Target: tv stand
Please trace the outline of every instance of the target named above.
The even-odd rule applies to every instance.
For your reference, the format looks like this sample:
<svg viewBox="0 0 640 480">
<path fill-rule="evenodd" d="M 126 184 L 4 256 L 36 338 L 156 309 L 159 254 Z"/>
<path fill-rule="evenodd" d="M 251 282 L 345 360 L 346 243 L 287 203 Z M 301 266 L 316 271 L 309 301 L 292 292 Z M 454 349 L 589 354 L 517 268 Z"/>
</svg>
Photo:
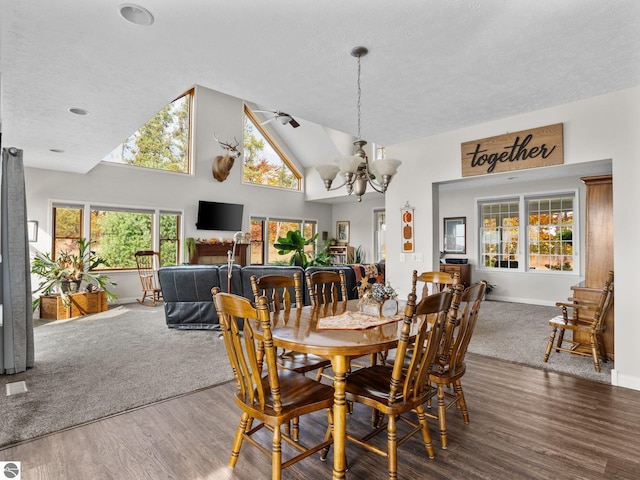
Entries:
<svg viewBox="0 0 640 480">
<path fill-rule="evenodd" d="M 227 264 L 228 260 L 228 251 L 233 250 L 233 242 L 227 243 L 196 243 L 196 251 L 191 263 L 198 264 Z M 234 263 L 241 266 L 247 266 L 247 250 L 248 244 L 244 243 L 236 243 Z"/>
</svg>

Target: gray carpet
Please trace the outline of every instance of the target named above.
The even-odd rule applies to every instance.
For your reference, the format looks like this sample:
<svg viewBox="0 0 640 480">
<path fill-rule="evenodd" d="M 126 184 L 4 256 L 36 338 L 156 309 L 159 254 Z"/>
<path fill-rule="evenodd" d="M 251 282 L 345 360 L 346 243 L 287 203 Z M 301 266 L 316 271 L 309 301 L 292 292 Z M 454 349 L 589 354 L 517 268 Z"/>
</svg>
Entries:
<svg viewBox="0 0 640 480">
<path fill-rule="evenodd" d="M 613 362 L 601 363 L 602 373 L 596 373 L 591 358 L 552 351 L 547 363 L 542 361 L 551 330 L 547 321 L 561 313 L 559 307 L 541 306 L 518 303 L 489 301 L 485 300 L 481 306 L 478 321 L 469 346 L 468 351 L 474 353 L 519 363 L 550 371 L 565 373 L 604 383 L 610 383 Z"/>
<path fill-rule="evenodd" d="M 200 330 L 186 331 L 167 328 L 162 307 L 148 307 L 131 304 L 114 307 L 105 312 L 63 321 L 37 321 L 34 329 L 36 360 L 35 367 L 21 374 L 0 376 L 0 447 L 78 424 L 227 381 L 233 378 L 222 340 L 218 338 L 218 332 Z M 26 381 L 28 392 L 5 396 L 5 384 Z"/>
</svg>

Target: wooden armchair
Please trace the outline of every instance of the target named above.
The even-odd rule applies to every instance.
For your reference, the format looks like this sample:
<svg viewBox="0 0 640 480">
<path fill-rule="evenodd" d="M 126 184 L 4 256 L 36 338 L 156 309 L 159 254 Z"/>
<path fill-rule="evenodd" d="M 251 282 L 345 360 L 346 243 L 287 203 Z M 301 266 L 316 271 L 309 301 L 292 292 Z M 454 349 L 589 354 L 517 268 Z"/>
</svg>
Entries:
<svg viewBox="0 0 640 480">
<path fill-rule="evenodd" d="M 367 450 L 387 458 L 389 478 L 397 478 L 398 460 L 397 448 L 414 434 L 421 432 L 425 447 L 429 458 L 434 458 L 434 451 L 423 404 L 428 400 L 432 390 L 429 384 L 429 367 L 434 362 L 443 334 L 447 312 L 451 303 L 452 293 L 447 291 L 424 298 L 416 305 L 416 293 L 410 293 L 404 315 L 395 361 L 393 365 L 375 365 L 361 369 L 349 375 L 346 386 L 346 400 L 372 407 L 387 419 L 362 438 L 347 433 L 347 439 L 361 446 Z M 387 430 L 387 447 L 386 451 L 368 440 Z M 418 327 L 415 338 L 414 348 L 409 349 L 411 324 L 418 321 Z M 400 421 L 410 426 L 409 432 L 398 438 L 397 423 Z M 417 422 L 406 415 L 414 412 L 417 416 Z"/>
<path fill-rule="evenodd" d="M 591 301 L 583 299 L 569 298 L 567 302 L 557 302 L 556 306 L 561 307 L 562 315 L 556 316 L 548 322 L 552 329 L 544 356 L 544 362 L 547 362 L 553 348 L 553 342 L 559 329 L 555 352 L 561 351 L 579 355 L 592 357 L 596 373 L 601 371 L 600 357 L 604 363 L 608 361 L 603 340 L 603 334 L 605 327 L 604 320 L 613 302 L 614 284 L 614 271 L 609 271 L 598 301 Z M 573 332 L 573 340 L 566 340 L 564 336 L 566 329 Z M 580 340 L 581 337 L 590 339 L 588 343 Z M 570 346 L 564 347 L 563 342 L 567 342 Z"/>
<path fill-rule="evenodd" d="M 158 286 L 157 273 L 160 263 L 160 256 L 158 252 L 150 251 L 138 251 L 134 254 L 143 292 L 142 298 L 138 299 L 138 303 L 147 306 L 154 306 L 163 301 L 161 288 Z"/>
<path fill-rule="evenodd" d="M 233 444 L 229 464 L 233 469 L 238 459 L 244 439 L 270 457 L 272 462 L 272 479 L 280 480 L 282 470 L 330 445 L 333 439 L 330 435 L 323 441 L 310 448 L 281 433 L 281 428 L 295 418 L 324 409 L 328 411 L 333 404 L 334 388 L 315 381 L 293 371 L 277 368 L 276 354 L 271 335 L 271 322 L 267 297 L 260 296 L 255 308 L 247 298 L 227 293 L 221 293 L 216 286 L 212 292 L 215 305 L 218 313 L 225 345 L 237 386 L 237 390 L 234 399 L 242 413 Z M 264 446 L 253 435 L 264 428 L 271 431 L 271 448 Z M 301 452 L 283 462 L 282 440 Z M 264 347 L 263 361 L 258 361 L 259 343 Z M 255 329 L 260 324 L 262 337 L 258 341 Z M 242 333 L 239 326 L 244 320 Z"/>
</svg>

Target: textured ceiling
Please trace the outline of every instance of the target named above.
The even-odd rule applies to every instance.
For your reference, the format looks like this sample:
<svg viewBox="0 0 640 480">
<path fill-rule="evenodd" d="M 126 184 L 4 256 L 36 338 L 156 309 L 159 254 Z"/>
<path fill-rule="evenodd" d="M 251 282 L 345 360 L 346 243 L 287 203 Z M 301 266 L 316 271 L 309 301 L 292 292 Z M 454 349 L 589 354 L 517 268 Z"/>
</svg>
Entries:
<svg viewBox="0 0 640 480">
<path fill-rule="evenodd" d="M 0 52 L 2 144 L 25 149 L 25 165 L 86 173 L 125 138 L 180 93 L 197 84 L 250 101 L 267 108 L 286 111 L 302 123 L 306 121 L 351 134 L 356 134 L 356 60 L 348 54 L 355 45 L 368 46 L 370 54 L 362 59 L 362 138 L 388 145 L 640 85 L 640 1 L 632 0 L 603 1 L 599 0 L 404 0 L 400 2 L 363 0 L 230 0 L 139 0 L 154 15 L 155 23 L 147 28 L 126 23 L 117 13 L 121 0 L 32 0 L 26 1 L 0 0 Z M 299 148 L 299 160 L 307 166 L 317 161 Z M 86 108 L 91 114 L 83 117 L 68 113 L 70 107 Z M 64 153 L 54 154 L 49 149 L 63 149 Z"/>
</svg>

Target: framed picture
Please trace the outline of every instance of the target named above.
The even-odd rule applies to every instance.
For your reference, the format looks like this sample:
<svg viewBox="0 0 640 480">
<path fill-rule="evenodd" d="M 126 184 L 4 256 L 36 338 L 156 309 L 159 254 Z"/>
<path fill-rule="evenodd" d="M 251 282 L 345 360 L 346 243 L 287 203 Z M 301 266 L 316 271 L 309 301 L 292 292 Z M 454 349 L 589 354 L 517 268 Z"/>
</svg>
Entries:
<svg viewBox="0 0 640 480">
<path fill-rule="evenodd" d="M 350 221 L 336 221 L 336 238 L 337 242 L 342 243 L 348 244 L 350 240 Z"/>
<path fill-rule="evenodd" d="M 466 217 L 452 217 L 450 218 L 444 218 L 443 234 L 443 249 L 444 253 L 449 253 L 466 254 Z"/>
</svg>

